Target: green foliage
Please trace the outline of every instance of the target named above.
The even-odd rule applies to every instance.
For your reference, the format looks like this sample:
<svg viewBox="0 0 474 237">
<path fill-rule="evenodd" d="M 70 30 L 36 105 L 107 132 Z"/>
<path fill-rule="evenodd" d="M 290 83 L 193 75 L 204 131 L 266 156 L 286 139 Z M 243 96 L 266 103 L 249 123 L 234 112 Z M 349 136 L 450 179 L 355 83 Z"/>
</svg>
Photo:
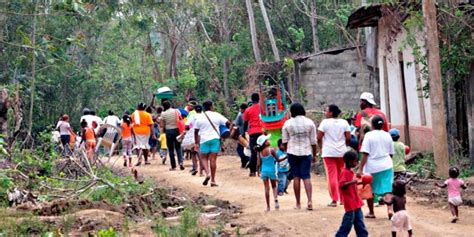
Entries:
<svg viewBox="0 0 474 237">
<path fill-rule="evenodd" d="M 168 236 L 172 237 L 187 236 L 207 236 L 216 235 L 220 232 L 220 228 L 203 228 L 198 225 L 198 219 L 200 215 L 199 208 L 188 206 L 180 215 L 180 223 L 176 226 L 172 226 L 168 225 L 164 219 L 158 219 L 153 227 L 154 232 L 155 231 L 156 235 L 161 237 Z"/>
<path fill-rule="evenodd" d="M 98 235 L 96 236 L 101 237 L 117 237 L 120 235 L 112 228 L 114 227 L 109 227 L 110 228 L 103 230 L 99 230 L 98 233 Z"/>
<path fill-rule="evenodd" d="M 84 194 L 86 198 L 89 197 L 96 201 L 100 201 L 104 200 L 113 204 L 119 204 L 125 201 L 129 198 L 133 196 L 142 195 L 153 190 L 154 184 L 151 179 L 146 179 L 144 183 L 142 184 L 137 183 L 131 176 L 124 177 L 113 175 L 109 170 L 105 169 L 98 172 L 101 178 L 107 180 L 113 184 L 123 195 L 118 195 L 116 190 L 109 186 L 105 185 L 99 185 L 93 188 L 91 192 Z"/>
<path fill-rule="evenodd" d="M 8 206 L 8 199 L 7 195 L 9 190 L 14 186 L 13 179 L 9 177 L 2 173 L 0 173 L 0 207 L 4 207 Z"/>
<path fill-rule="evenodd" d="M 432 153 L 423 153 L 420 158 L 418 158 L 411 164 L 407 166 L 407 169 L 412 172 L 416 172 L 420 177 L 427 178 L 433 177 L 435 174 L 435 165 L 434 158 Z"/>
</svg>

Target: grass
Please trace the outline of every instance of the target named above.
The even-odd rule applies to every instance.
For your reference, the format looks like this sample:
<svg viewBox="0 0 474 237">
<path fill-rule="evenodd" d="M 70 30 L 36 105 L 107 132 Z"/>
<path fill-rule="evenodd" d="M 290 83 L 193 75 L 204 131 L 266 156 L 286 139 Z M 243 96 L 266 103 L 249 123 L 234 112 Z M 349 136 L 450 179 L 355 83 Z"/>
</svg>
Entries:
<svg viewBox="0 0 474 237">
<path fill-rule="evenodd" d="M 197 207 L 187 206 L 180 216 L 180 220 L 179 224 L 174 226 L 167 223 L 165 219 L 161 218 L 157 219 L 156 223 L 153 227 L 155 234 L 160 237 L 165 237 L 196 236 L 218 236 L 222 228 L 222 226 L 215 228 L 203 228 L 199 226 L 198 220 L 200 215 L 200 211 Z"/>
</svg>

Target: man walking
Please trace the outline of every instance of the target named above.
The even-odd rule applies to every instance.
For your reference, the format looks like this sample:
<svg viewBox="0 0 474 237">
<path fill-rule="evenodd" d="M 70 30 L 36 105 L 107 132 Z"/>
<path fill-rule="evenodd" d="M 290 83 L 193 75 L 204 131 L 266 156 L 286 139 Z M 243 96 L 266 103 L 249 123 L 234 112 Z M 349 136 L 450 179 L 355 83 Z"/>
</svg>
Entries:
<svg viewBox="0 0 474 237">
<path fill-rule="evenodd" d="M 249 142 L 251 153 L 251 157 L 248 166 L 250 170 L 250 177 L 256 177 L 257 161 L 257 152 L 253 149 L 259 136 L 262 135 L 262 130 L 260 117 L 260 113 L 259 94 L 254 92 L 251 96 L 252 106 L 246 109 L 243 115 L 244 125 L 244 131 L 248 129 L 249 138 Z"/>
</svg>

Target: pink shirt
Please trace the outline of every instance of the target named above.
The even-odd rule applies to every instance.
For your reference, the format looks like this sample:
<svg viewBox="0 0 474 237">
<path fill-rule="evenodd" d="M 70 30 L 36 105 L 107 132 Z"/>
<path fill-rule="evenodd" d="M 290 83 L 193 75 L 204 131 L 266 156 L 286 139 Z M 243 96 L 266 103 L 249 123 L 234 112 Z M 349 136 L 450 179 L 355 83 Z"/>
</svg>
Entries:
<svg viewBox="0 0 474 237">
<path fill-rule="evenodd" d="M 465 184 L 464 183 L 461 179 L 453 178 L 451 178 L 445 181 L 446 186 L 447 184 L 448 193 L 448 197 L 456 197 L 461 196 L 460 191 L 461 186 Z"/>
</svg>

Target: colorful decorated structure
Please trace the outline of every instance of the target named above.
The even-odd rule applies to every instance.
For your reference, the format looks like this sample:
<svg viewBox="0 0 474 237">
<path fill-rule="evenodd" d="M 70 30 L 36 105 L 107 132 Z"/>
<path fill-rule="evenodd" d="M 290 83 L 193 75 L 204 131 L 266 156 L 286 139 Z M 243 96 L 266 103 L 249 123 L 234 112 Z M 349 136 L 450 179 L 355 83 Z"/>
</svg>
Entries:
<svg viewBox="0 0 474 237">
<path fill-rule="evenodd" d="M 259 82 L 259 92 L 261 100 L 260 107 L 260 117 L 262 122 L 262 126 L 267 133 L 272 135 L 270 141 L 272 147 L 277 147 L 277 142 L 281 137 L 283 124 L 287 119 L 287 105 L 283 81 L 277 82 L 275 83 L 272 78 Z"/>
</svg>

